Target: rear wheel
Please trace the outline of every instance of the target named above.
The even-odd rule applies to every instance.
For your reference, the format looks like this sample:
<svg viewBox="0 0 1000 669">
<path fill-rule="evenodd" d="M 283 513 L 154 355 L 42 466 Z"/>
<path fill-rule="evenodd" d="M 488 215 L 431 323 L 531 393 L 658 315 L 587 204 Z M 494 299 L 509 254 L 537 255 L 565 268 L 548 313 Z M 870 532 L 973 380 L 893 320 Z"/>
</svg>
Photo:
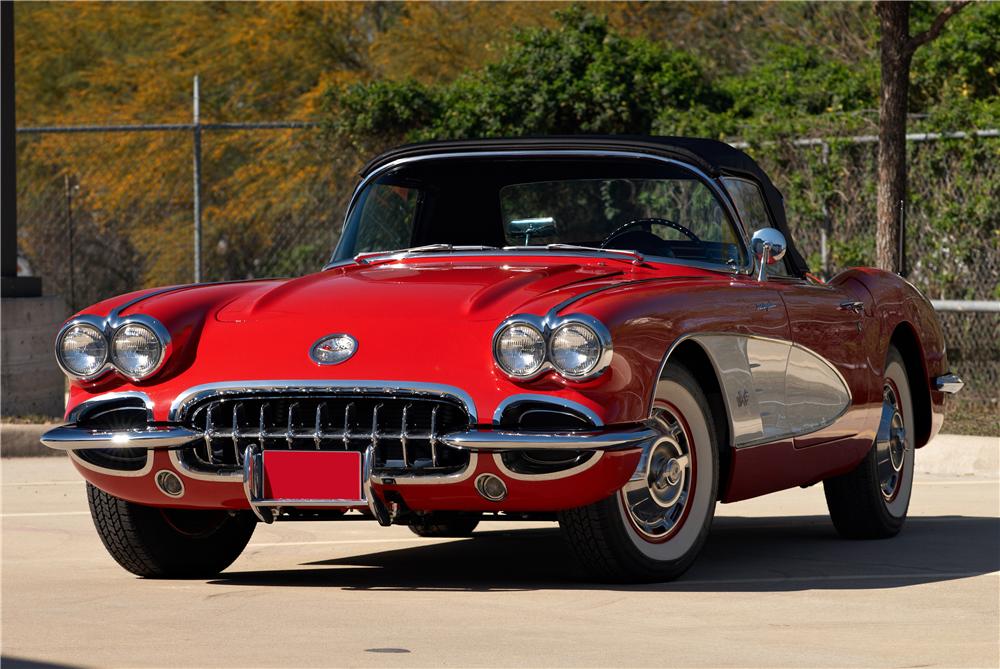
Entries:
<svg viewBox="0 0 1000 669">
<path fill-rule="evenodd" d="M 634 582 L 663 581 L 676 578 L 691 565 L 706 540 L 714 513 L 717 492 L 719 463 L 717 439 L 708 403 L 702 390 L 692 374 L 682 367 L 667 368 L 658 384 L 652 423 L 660 434 L 644 451 L 633 476 L 620 491 L 594 504 L 559 513 L 559 522 L 571 549 L 588 573 L 600 580 Z"/>
<path fill-rule="evenodd" d="M 256 528 L 256 519 L 248 512 L 171 509 L 139 505 L 113 496 L 88 483 L 87 492 L 91 514 L 100 537 L 111 556 L 125 569 L 139 576 L 150 578 L 202 578 L 214 576 L 230 565 L 241 554 Z"/>
<path fill-rule="evenodd" d="M 471 535 L 480 522 L 479 514 L 469 514 L 454 512 L 436 512 L 416 518 L 409 526 L 411 531 L 421 537 L 465 537 Z"/>
<path fill-rule="evenodd" d="M 876 438 L 866 458 L 852 471 L 844 475 L 824 481 L 824 490 L 831 518 L 839 534 L 845 538 L 860 539 L 874 539 L 895 536 L 902 528 L 907 514 L 913 480 L 914 457 L 913 406 L 909 383 L 902 358 L 897 349 L 890 347 L 888 354 L 882 393 L 882 412 Z"/>
</svg>

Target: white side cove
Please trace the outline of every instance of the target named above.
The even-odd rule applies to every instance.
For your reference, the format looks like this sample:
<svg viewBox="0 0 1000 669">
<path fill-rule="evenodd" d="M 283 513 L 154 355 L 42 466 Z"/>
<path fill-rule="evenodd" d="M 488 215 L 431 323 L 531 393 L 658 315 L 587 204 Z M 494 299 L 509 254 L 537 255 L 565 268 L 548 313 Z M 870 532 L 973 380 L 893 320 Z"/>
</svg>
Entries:
<svg viewBox="0 0 1000 669">
<path fill-rule="evenodd" d="M 720 380 L 731 423 L 734 445 L 738 448 L 811 433 L 829 426 L 847 410 L 851 401 L 851 393 L 843 377 L 830 362 L 812 351 L 789 341 L 736 334 L 705 334 L 690 337 L 703 347 L 712 361 Z"/>
</svg>

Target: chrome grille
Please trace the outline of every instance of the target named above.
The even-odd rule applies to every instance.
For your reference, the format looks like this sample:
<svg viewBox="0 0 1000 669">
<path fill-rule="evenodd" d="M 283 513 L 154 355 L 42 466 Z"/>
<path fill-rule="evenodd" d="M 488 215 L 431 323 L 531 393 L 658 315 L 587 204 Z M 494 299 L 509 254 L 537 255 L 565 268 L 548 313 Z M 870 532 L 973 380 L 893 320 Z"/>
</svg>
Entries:
<svg viewBox="0 0 1000 669">
<path fill-rule="evenodd" d="M 216 471 L 241 467 L 246 446 L 254 442 L 266 450 L 344 450 L 363 451 L 371 445 L 374 450 L 374 467 L 382 473 L 445 473 L 463 468 L 468 461 L 468 454 L 439 442 L 440 435 L 469 427 L 469 418 L 462 405 L 446 399 L 423 396 L 398 396 L 289 394 L 230 396 L 206 400 L 191 408 L 184 422 L 188 427 L 204 432 L 204 438 L 183 450 L 186 463 L 198 469 Z"/>
</svg>

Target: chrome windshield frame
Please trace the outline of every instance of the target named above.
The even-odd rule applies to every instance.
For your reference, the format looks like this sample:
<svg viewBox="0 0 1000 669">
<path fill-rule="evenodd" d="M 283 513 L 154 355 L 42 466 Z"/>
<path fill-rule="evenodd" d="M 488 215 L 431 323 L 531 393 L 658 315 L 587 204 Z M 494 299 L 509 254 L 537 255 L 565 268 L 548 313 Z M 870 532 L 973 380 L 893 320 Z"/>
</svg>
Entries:
<svg viewBox="0 0 1000 669">
<path fill-rule="evenodd" d="M 578 157 L 583 158 L 609 158 L 646 160 L 678 167 L 691 173 L 712 190 L 723 209 L 742 246 L 744 263 L 738 266 L 684 260 L 676 258 L 644 255 L 644 261 L 692 266 L 732 274 L 752 274 L 756 264 L 741 220 L 729 194 L 719 181 L 690 163 L 649 153 L 624 150 L 562 149 L 558 150 L 526 149 L 525 150 L 443 151 L 439 153 L 406 157 L 392 161 L 371 172 L 360 181 L 353 193 L 345 215 L 341 231 L 345 230 L 357 204 L 360 195 L 369 184 L 387 172 L 407 164 L 432 160 L 494 157 L 501 158 L 535 157 L 552 158 Z M 560 255 L 607 257 L 607 255 L 588 251 L 568 252 L 556 252 L 539 249 L 528 251 L 500 251 L 501 254 Z M 342 234 L 324 270 L 356 263 L 353 258 L 336 260 L 340 246 L 344 238 Z M 454 255 L 498 255 L 498 251 L 456 251 Z M 416 258 L 422 254 L 408 254 L 399 257 Z M 396 256 L 386 255 L 386 259 L 395 260 Z"/>
</svg>

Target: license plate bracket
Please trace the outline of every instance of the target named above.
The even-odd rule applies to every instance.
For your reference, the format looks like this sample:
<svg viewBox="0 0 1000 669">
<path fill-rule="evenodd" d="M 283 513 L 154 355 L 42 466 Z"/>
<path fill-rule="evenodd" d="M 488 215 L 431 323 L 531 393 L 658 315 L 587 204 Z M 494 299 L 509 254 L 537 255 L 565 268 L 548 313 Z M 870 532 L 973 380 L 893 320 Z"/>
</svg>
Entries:
<svg viewBox="0 0 1000 669">
<path fill-rule="evenodd" d="M 261 476 L 259 489 L 262 499 L 252 501 L 260 505 L 290 505 L 295 504 L 313 506 L 346 506 L 366 504 L 362 488 L 363 468 L 362 454 L 355 451 L 298 451 L 268 450 L 260 453 Z"/>
</svg>

